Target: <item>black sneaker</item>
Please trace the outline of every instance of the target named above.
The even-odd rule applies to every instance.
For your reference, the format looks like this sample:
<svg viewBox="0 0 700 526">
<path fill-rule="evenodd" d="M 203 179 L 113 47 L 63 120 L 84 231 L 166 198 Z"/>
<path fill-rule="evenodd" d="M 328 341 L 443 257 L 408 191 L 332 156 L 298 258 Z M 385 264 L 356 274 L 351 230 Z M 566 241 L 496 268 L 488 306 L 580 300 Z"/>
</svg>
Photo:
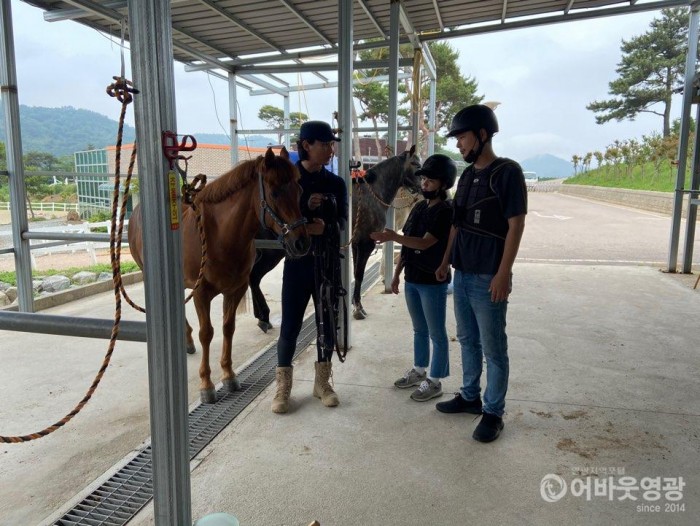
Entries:
<svg viewBox="0 0 700 526">
<path fill-rule="evenodd" d="M 489 413 L 484 413 L 479 423 L 473 433 L 473 439 L 480 442 L 491 442 L 497 439 L 504 427 L 504 424 L 502 418 Z"/>
<path fill-rule="evenodd" d="M 472 400 L 465 400 L 460 393 L 455 393 L 455 397 L 451 401 L 441 402 L 436 404 L 436 409 L 441 412 L 446 413 L 461 413 L 482 414 L 482 403 L 480 398 Z"/>
</svg>

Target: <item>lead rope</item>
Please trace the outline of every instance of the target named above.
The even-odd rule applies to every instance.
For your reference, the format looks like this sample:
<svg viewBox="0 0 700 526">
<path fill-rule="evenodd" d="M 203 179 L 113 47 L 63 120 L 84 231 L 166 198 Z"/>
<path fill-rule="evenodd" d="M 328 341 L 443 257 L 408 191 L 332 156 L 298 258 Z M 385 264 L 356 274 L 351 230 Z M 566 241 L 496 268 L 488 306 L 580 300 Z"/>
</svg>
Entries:
<svg viewBox="0 0 700 526">
<path fill-rule="evenodd" d="M 13 436 L 6 436 L 0 435 L 0 443 L 24 443 L 44 437 L 56 431 L 73 419 L 84 407 L 93 395 L 110 363 L 117 339 L 121 317 L 121 305 L 120 296 L 121 278 L 119 260 L 121 241 L 121 224 L 119 230 L 120 234 L 118 242 L 116 238 L 116 210 L 118 201 L 120 153 L 122 138 L 123 125 L 127 105 L 133 101 L 133 94 L 139 93 L 126 78 L 122 77 L 113 77 L 116 82 L 107 87 L 107 93 L 121 102 L 122 106 L 119 130 L 117 140 L 117 150 L 115 174 L 115 189 L 113 198 L 110 240 L 110 253 L 112 265 L 115 300 L 115 316 L 108 348 L 101 366 L 87 392 L 77 405 L 59 421 L 39 431 L 25 435 Z M 135 148 L 133 148 L 129 171 L 130 177 L 135 157 Z M 124 219 L 125 207 L 121 207 L 120 222 Z"/>
</svg>

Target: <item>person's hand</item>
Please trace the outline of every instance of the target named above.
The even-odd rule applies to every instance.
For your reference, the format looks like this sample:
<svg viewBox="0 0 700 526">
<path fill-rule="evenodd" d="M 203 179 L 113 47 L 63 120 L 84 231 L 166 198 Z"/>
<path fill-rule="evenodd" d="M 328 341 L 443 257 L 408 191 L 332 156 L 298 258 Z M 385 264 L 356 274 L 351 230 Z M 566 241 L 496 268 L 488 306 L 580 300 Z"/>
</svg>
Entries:
<svg viewBox="0 0 700 526">
<path fill-rule="evenodd" d="M 507 300 L 510 293 L 510 275 L 505 273 L 497 273 L 492 280 L 489 287 L 489 291 L 491 292 L 491 302 L 501 302 Z"/>
<path fill-rule="evenodd" d="M 306 227 L 308 234 L 314 236 L 318 236 L 323 234 L 325 229 L 325 224 L 322 218 L 313 218 L 312 222 L 307 223 Z"/>
<path fill-rule="evenodd" d="M 307 203 L 309 210 L 314 210 L 318 208 L 326 198 L 322 193 L 314 193 L 310 195 Z"/>
<path fill-rule="evenodd" d="M 394 275 L 391 284 L 391 291 L 395 294 L 399 294 L 399 292 L 400 276 L 396 275 Z"/>
<path fill-rule="evenodd" d="M 395 241 L 396 236 L 396 232 L 390 229 L 386 228 L 382 231 L 374 232 L 370 233 L 370 238 L 378 243 L 382 243 L 388 241 Z"/>
<path fill-rule="evenodd" d="M 435 272 L 435 276 L 437 280 L 441 282 L 446 280 L 448 276 L 449 270 L 449 262 L 442 262 Z"/>
</svg>

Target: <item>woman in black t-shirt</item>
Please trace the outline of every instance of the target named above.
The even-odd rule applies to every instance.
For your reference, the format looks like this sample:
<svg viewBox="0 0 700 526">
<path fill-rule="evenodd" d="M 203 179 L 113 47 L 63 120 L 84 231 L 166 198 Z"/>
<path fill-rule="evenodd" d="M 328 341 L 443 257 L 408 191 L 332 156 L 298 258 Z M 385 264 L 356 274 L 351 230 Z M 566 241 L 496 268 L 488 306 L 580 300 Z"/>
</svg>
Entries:
<svg viewBox="0 0 700 526">
<path fill-rule="evenodd" d="M 435 274 L 447 245 L 452 218 L 452 208 L 447 202 L 447 190 L 453 186 L 456 176 L 456 165 L 446 155 L 436 154 L 425 160 L 424 166 L 415 173 L 421 177 L 421 187 L 425 200 L 415 205 L 404 226 L 403 236 L 389 229 L 371 234 L 372 239 L 380 243 L 391 240 L 402 244 L 401 256 L 396 266 L 392 282 L 392 292 L 398 295 L 401 271 L 405 271 L 405 296 L 414 331 L 414 366 L 393 384 L 398 388 L 418 387 L 411 395 L 411 400 L 426 401 L 442 395 L 441 379 L 449 376 L 449 348 L 446 327 L 446 300 L 449 280 L 437 281 Z M 430 359 L 430 340 L 433 345 L 432 361 Z"/>
</svg>

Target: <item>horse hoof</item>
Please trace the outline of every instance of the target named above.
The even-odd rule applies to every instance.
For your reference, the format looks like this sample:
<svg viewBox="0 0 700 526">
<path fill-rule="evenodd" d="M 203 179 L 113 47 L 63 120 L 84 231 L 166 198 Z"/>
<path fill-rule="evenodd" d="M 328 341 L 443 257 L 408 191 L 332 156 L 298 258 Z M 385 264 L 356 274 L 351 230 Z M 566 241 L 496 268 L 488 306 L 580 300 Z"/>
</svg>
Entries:
<svg viewBox="0 0 700 526">
<path fill-rule="evenodd" d="M 212 404 L 216 403 L 217 398 L 216 397 L 216 393 L 215 389 L 211 388 L 212 389 L 200 389 L 200 397 L 201 403 L 206 404 Z"/>
<path fill-rule="evenodd" d="M 273 325 L 267 321 L 261 320 L 259 320 L 257 326 L 265 333 L 269 332 L 267 331 L 273 328 Z"/>
<path fill-rule="evenodd" d="M 361 320 L 365 319 L 367 315 L 365 311 L 363 309 L 359 308 L 355 308 L 353 311 L 353 318 L 357 320 Z"/>
<path fill-rule="evenodd" d="M 187 354 L 192 354 L 196 353 L 196 346 L 195 348 L 194 344 L 187 344 L 186 349 Z"/>
<path fill-rule="evenodd" d="M 232 377 L 234 378 L 230 378 L 223 380 L 223 384 L 226 389 L 230 392 L 233 392 L 238 391 L 241 389 L 241 385 L 237 377 Z"/>
</svg>

